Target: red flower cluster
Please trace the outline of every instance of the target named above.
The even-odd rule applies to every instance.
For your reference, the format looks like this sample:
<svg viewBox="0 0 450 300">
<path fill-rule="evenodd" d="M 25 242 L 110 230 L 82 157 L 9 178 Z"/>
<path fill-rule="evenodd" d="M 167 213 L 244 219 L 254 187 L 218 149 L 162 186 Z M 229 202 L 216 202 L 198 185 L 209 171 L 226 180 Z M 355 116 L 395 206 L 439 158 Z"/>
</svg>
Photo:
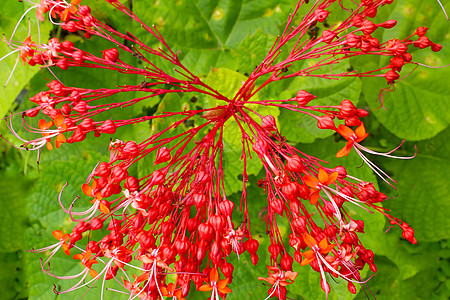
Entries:
<svg viewBox="0 0 450 300">
<path fill-rule="evenodd" d="M 358 108 L 346 98 L 337 106 L 315 106 L 316 96 L 302 89 L 289 99 L 260 99 L 253 96 L 272 82 L 300 76 L 336 79 L 347 77 L 385 77 L 389 86 L 395 83 L 403 66 L 412 62 L 411 46 L 439 51 L 442 47 L 426 38 L 427 28 L 420 27 L 409 37 L 382 42 L 373 36 L 377 30 L 393 28 L 397 22 L 391 19 L 377 25 L 371 21 L 380 8 L 393 2 L 386 0 L 354 1 L 350 8 L 335 0 L 299 1 L 289 18 L 284 31 L 277 39 L 265 58 L 250 75 L 233 98 L 224 96 L 186 68 L 155 27 L 148 26 L 118 0 L 106 1 L 138 23 L 159 42 L 162 48 L 152 48 L 130 33 L 122 33 L 96 19 L 87 5 L 81 5 L 81 1 L 42 0 L 35 6 L 38 19 L 43 20 L 46 13 L 53 22 L 68 32 L 84 32 L 85 37 L 98 36 L 111 42 L 112 47 L 101 51 L 101 57 L 78 48 L 71 42 L 51 38 L 47 44 L 34 44 L 29 36 L 23 43 L 9 43 L 25 63 L 68 70 L 72 67 L 96 68 L 128 74 L 139 74 L 147 79 L 139 85 L 128 85 L 115 88 L 92 89 L 66 86 L 57 79 L 48 83 L 48 89 L 30 98 L 37 106 L 23 113 L 23 123 L 26 130 L 43 136 L 27 141 L 14 131 L 11 120 L 7 124 L 16 137 L 22 140 L 24 149 L 58 148 L 64 143 L 82 142 L 88 135 L 115 134 L 118 127 L 154 120 L 172 120 L 171 126 L 138 142 L 114 140 L 109 144 L 110 159 L 97 165 L 81 188 L 85 196 L 66 207 L 60 193 L 59 203 L 76 223 L 71 233 L 53 232 L 59 243 L 34 251 L 41 252 L 53 249 L 51 256 L 61 248 L 67 255 L 76 250 L 74 257 L 85 267 L 82 272 L 73 276 L 56 276 L 50 271 L 49 258 L 42 265 L 42 269 L 53 277 L 64 279 L 81 278 L 72 288 L 56 293 L 65 293 L 102 280 L 118 279 L 130 296 L 142 299 L 184 299 L 192 288 L 210 293 L 212 299 L 224 298 L 230 293 L 234 267 L 227 258 L 248 252 L 253 264 L 257 264 L 259 242 L 252 236 L 247 203 L 247 160 L 253 157 L 261 162 L 266 175 L 258 183 L 265 195 L 267 203 L 266 219 L 270 245 L 269 278 L 258 278 L 270 284 L 268 296 L 287 299 L 287 286 L 297 279 L 294 262 L 301 266 L 310 265 L 313 270 L 321 274 L 321 285 L 326 294 L 330 291 L 325 274 L 345 280 L 351 293 L 356 293 L 355 283 L 365 283 L 359 272 L 367 265 L 376 273 L 373 252 L 362 244 L 358 234 L 364 233 L 364 222 L 347 212 L 352 205 L 380 212 L 403 230 L 403 237 L 415 244 L 414 230 L 406 223 L 388 214 L 380 204 L 388 197 L 375 189 L 373 184 L 349 175 L 343 166 L 326 167 L 322 161 L 305 153 L 286 142 L 273 115 L 261 115 L 256 107 L 274 107 L 304 114 L 317 120 L 317 128 L 336 131 L 347 140 L 346 146 L 337 152 L 337 157 L 346 156 L 353 148 L 369 166 L 386 181 L 393 180 L 361 153 L 379 154 L 359 144 L 368 136 L 362 120 L 369 112 Z M 199 93 L 221 101 L 222 105 L 194 110 L 183 110 L 125 120 L 101 119 L 102 113 L 127 106 L 168 93 Z M 244 215 L 238 226 L 233 222 L 236 203 L 228 199 L 224 184 L 223 137 L 227 122 L 233 122 L 241 129 L 243 171 L 243 189 L 240 208 Z M 385 56 L 390 58 L 388 66 L 367 72 L 349 71 L 335 74 L 329 72 L 330 67 L 350 58 L 362 55 Z M 340 6 L 347 15 L 342 21 L 319 34 L 311 34 L 311 29 L 328 18 L 331 6 Z M 150 174 L 139 178 L 129 175 L 129 169 L 139 161 L 153 155 L 154 167 Z M 116 103 L 101 100 L 110 96 L 128 92 L 145 92 L 146 96 Z M 172 64 L 177 74 L 162 69 L 151 61 L 156 57 Z M 130 65 L 120 58 L 124 55 L 134 55 L 146 67 Z M 81 245 L 88 232 L 101 231 L 104 237 Z M 288 238 L 281 233 L 278 226 L 281 218 L 287 219 L 290 229 Z M 173 133 L 182 123 L 195 118 L 194 126 L 180 133 Z M 92 206 L 85 211 L 76 211 L 77 201 L 91 201 Z M 44 114 L 38 128 L 32 127 L 26 120 Z M 125 268 L 139 270 L 143 274 L 130 279 Z M 300 69 L 294 69 L 294 62 L 311 60 Z M 307 12 L 298 23 L 298 10 L 307 6 Z M 168 281 L 168 274 L 176 274 L 176 280 Z M 390 152 L 380 154 L 391 157 Z"/>
</svg>

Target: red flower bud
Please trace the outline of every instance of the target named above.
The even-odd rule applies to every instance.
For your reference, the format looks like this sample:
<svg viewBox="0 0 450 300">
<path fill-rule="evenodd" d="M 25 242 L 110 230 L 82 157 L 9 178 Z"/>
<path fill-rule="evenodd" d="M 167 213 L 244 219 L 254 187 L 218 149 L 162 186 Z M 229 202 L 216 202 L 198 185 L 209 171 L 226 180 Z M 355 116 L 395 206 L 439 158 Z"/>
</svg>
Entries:
<svg viewBox="0 0 450 300">
<path fill-rule="evenodd" d="M 347 286 L 350 293 L 355 294 L 356 294 L 357 291 L 355 285 L 351 282 L 349 281 Z"/>
<path fill-rule="evenodd" d="M 86 16 L 84 15 L 89 15 L 91 12 L 91 8 L 89 6 L 85 5 L 80 5 L 78 9 L 78 13 L 81 15 Z"/>
<path fill-rule="evenodd" d="M 304 170 L 304 166 L 301 159 L 298 155 L 294 155 L 291 157 L 286 157 L 286 164 L 285 166 L 287 171 L 294 172 L 302 173 Z"/>
<path fill-rule="evenodd" d="M 80 128 L 76 128 L 73 133 L 72 136 L 67 139 L 67 143 L 71 143 L 83 141 L 86 137 L 86 136 L 85 132 L 81 129 Z"/>
<path fill-rule="evenodd" d="M 102 125 L 98 127 L 99 132 L 101 133 L 114 134 L 116 131 L 116 126 L 113 121 L 112 121 L 108 119 Z"/>
<path fill-rule="evenodd" d="M 297 182 L 289 182 L 291 183 L 287 183 L 283 184 L 281 189 L 284 195 L 285 195 L 291 200 L 295 200 L 298 196 L 299 193 L 298 184 Z"/>
<path fill-rule="evenodd" d="M 88 132 L 95 129 L 95 125 L 93 120 L 90 118 L 85 118 L 79 125 L 78 123 L 78 127 L 82 129 L 84 131 Z"/>
<path fill-rule="evenodd" d="M 265 129 L 271 131 L 277 131 L 276 121 L 274 117 L 272 115 L 268 115 L 264 117 L 263 117 L 261 122 L 261 126 Z"/>
<path fill-rule="evenodd" d="M 117 49 L 115 48 L 110 48 L 112 49 L 107 49 L 102 51 L 103 55 L 103 59 L 107 61 L 113 62 L 117 62 L 119 58 L 119 53 Z"/>
<path fill-rule="evenodd" d="M 414 46 L 419 47 L 417 48 L 423 49 L 428 47 L 431 46 L 431 41 L 425 36 L 423 36 L 418 39 L 418 40 L 414 42 Z"/>
<path fill-rule="evenodd" d="M 84 62 L 85 58 L 84 52 L 82 50 L 78 50 L 72 53 L 72 59 L 76 62 L 82 64 Z"/>
<path fill-rule="evenodd" d="M 36 107 L 31 109 L 30 109 L 25 112 L 25 115 L 29 117 L 34 117 L 38 115 L 40 111 L 40 107 Z"/>
<path fill-rule="evenodd" d="M 329 129 L 336 130 L 336 128 L 333 120 L 330 116 L 326 115 L 324 115 L 322 116 L 317 118 L 318 123 L 317 124 L 318 128 L 323 129 Z"/>
<path fill-rule="evenodd" d="M 125 168 L 120 165 L 116 165 L 112 170 L 111 174 L 111 178 L 114 182 L 118 183 L 124 180 L 128 177 L 128 173 L 126 168 Z"/>
<path fill-rule="evenodd" d="M 60 48 L 62 51 L 71 52 L 74 50 L 74 43 L 68 40 L 61 42 L 60 44 Z"/>
<path fill-rule="evenodd" d="M 431 50 L 434 52 L 438 52 L 442 49 L 442 45 L 434 43 L 431 43 Z"/>
<path fill-rule="evenodd" d="M 365 19 L 362 23 L 361 29 L 362 27 L 362 32 L 366 35 L 372 34 L 378 27 L 378 26 L 369 20 Z"/>
<path fill-rule="evenodd" d="M 265 141 L 260 139 L 260 140 L 255 141 L 255 142 L 252 146 L 253 151 L 254 151 L 259 155 L 264 156 L 267 152 L 268 145 L 267 144 Z"/>
<path fill-rule="evenodd" d="M 139 148 L 135 141 L 129 141 L 127 142 L 126 142 L 122 150 L 122 155 L 120 156 L 125 156 L 125 158 L 132 158 L 136 157 L 139 153 Z"/>
<path fill-rule="evenodd" d="M 393 28 L 395 25 L 396 27 L 397 21 L 395 20 L 389 20 L 377 25 L 383 28 L 388 29 Z"/>
<path fill-rule="evenodd" d="M 403 57 L 395 56 L 397 57 L 392 57 L 390 61 L 390 65 L 389 66 L 393 69 L 391 70 L 397 71 L 401 71 L 402 68 L 405 62 L 404 61 Z"/>
<path fill-rule="evenodd" d="M 77 31 L 78 30 L 76 22 L 71 20 L 71 21 L 66 22 L 60 25 L 62 29 L 72 33 Z"/>
<path fill-rule="evenodd" d="M 353 48 L 357 48 L 361 41 L 361 36 L 355 35 L 357 34 L 349 33 L 346 37 L 346 43 L 349 47 Z"/>
<path fill-rule="evenodd" d="M 97 167 L 94 172 L 94 176 L 98 176 L 105 177 L 109 176 L 111 169 L 110 165 L 109 164 L 105 162 L 101 162 Z"/>
<path fill-rule="evenodd" d="M 294 99 L 298 104 L 300 106 L 305 106 L 312 100 L 316 98 L 317 97 L 309 93 L 304 90 L 300 90 Z"/>
<path fill-rule="evenodd" d="M 356 108 L 355 106 L 350 100 L 346 99 L 342 101 L 339 107 L 339 111 L 342 116 L 345 117 L 349 117 L 353 116 L 356 112 Z"/>
<path fill-rule="evenodd" d="M 271 255 L 272 259 L 276 260 L 276 259 L 282 250 L 282 247 L 278 244 L 272 244 L 268 246 L 268 250 Z"/>
<path fill-rule="evenodd" d="M 257 240 L 250 238 L 244 244 L 244 249 L 248 251 L 250 255 L 255 254 L 256 254 L 259 246 L 259 242 Z"/>
<path fill-rule="evenodd" d="M 84 101 L 80 101 L 75 104 L 72 109 L 77 112 L 82 113 L 80 114 L 85 114 L 88 110 L 91 107 Z"/>
<path fill-rule="evenodd" d="M 207 241 L 211 241 L 214 237 L 214 229 L 209 225 L 205 223 L 201 223 L 198 227 L 198 231 L 200 239 L 203 239 Z"/>
<path fill-rule="evenodd" d="M 325 43 L 330 44 L 337 36 L 337 34 L 332 31 L 328 30 L 324 30 L 322 34 L 322 38 Z"/>
<path fill-rule="evenodd" d="M 219 215 L 214 215 L 210 217 L 208 221 L 210 225 L 214 228 L 214 230 L 218 232 L 222 230 L 225 225 L 225 221 L 223 217 Z"/>
<path fill-rule="evenodd" d="M 63 70 L 67 70 L 69 66 L 69 63 L 67 59 L 66 58 L 62 58 L 60 59 L 56 62 L 56 66 L 57 66 Z"/>
<path fill-rule="evenodd" d="M 102 220 L 98 218 L 94 218 L 91 222 L 91 226 L 90 226 L 92 230 L 98 230 L 103 228 L 103 222 Z"/>
<path fill-rule="evenodd" d="M 396 80 L 400 78 L 398 77 L 400 77 L 398 73 L 392 70 L 390 70 L 384 75 L 388 83 L 394 83 L 395 81 Z"/>
<path fill-rule="evenodd" d="M 293 258 L 289 255 L 286 252 L 285 254 L 280 260 L 280 268 L 285 271 L 289 271 L 292 270 Z"/>
<path fill-rule="evenodd" d="M 150 186 L 157 185 L 162 185 L 165 181 L 165 174 L 164 174 L 159 170 L 155 170 L 152 175 L 149 184 Z"/>
<path fill-rule="evenodd" d="M 235 205 L 232 201 L 228 200 L 225 200 L 219 203 L 219 209 L 220 213 L 224 215 L 225 216 L 231 216 Z"/>
<path fill-rule="evenodd" d="M 186 240 L 177 240 L 174 244 L 175 249 L 181 257 L 182 256 L 189 250 L 191 245 L 189 241 L 190 240 L 184 239 Z"/>
<path fill-rule="evenodd" d="M 136 178 L 132 176 L 128 176 L 126 180 L 124 186 L 127 189 L 131 192 L 137 191 L 139 188 L 139 180 Z"/>
<path fill-rule="evenodd" d="M 171 155 L 169 150 L 165 147 L 162 147 L 157 150 L 156 158 L 154 164 L 154 165 L 165 162 L 169 161 L 171 159 Z"/>
<path fill-rule="evenodd" d="M 418 27 L 416 31 L 416 34 L 420 37 L 424 36 L 427 33 L 428 29 L 427 27 Z"/>
<path fill-rule="evenodd" d="M 323 22 L 328 17 L 329 13 L 328 11 L 318 8 L 314 10 L 315 19 L 313 19 L 319 22 Z"/>
</svg>

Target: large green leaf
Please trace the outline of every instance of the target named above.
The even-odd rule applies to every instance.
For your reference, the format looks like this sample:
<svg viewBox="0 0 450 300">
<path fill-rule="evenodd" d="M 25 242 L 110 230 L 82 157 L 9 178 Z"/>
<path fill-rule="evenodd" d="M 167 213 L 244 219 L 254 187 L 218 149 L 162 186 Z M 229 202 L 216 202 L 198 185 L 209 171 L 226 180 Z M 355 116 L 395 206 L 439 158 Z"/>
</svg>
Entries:
<svg viewBox="0 0 450 300">
<path fill-rule="evenodd" d="M 389 166 L 395 178 L 398 179 L 398 188 L 399 196 L 395 199 L 389 201 L 387 205 L 400 217 L 400 216 L 415 228 L 418 241 L 436 241 L 450 238 L 450 222 L 448 216 L 450 209 L 450 203 L 449 199 L 450 191 L 447 181 L 448 171 L 450 168 L 450 161 L 447 155 L 450 150 L 448 141 L 450 136 L 450 130 L 447 129 L 436 137 L 428 141 L 421 142 L 417 144 L 418 152 L 417 157 L 412 160 L 389 160 Z"/>
</svg>

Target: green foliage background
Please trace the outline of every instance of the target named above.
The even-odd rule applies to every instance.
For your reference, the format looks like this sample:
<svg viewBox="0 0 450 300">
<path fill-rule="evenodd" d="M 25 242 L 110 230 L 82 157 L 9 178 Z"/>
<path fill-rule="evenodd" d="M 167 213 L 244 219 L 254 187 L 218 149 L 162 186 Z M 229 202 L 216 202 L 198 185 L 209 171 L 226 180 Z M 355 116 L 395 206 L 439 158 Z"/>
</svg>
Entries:
<svg viewBox="0 0 450 300">
<path fill-rule="evenodd" d="M 450 257 L 449 186 L 448 181 L 450 145 L 450 105 L 450 68 L 434 69 L 421 67 L 396 85 L 396 91 L 384 96 L 385 109 L 378 109 L 378 91 L 386 86 L 384 79 L 349 79 L 338 81 L 304 78 L 283 82 L 261 92 L 259 98 L 290 98 L 301 88 L 317 95 L 320 103 L 338 103 L 345 98 L 358 102 L 358 106 L 372 110 L 366 126 L 371 135 L 364 143 L 381 151 L 393 148 L 403 139 L 409 140 L 398 153 L 408 155 L 414 152 L 414 144 L 419 149 L 415 160 L 374 159 L 398 181 L 398 194 L 380 182 L 380 189 L 393 198 L 384 205 L 396 216 L 414 226 L 419 244 L 411 245 L 402 238 L 398 228 L 383 233 L 388 228 L 383 217 L 354 210 L 366 223 L 366 235 L 360 239 L 376 253 L 377 275 L 367 283 L 376 299 L 448 299 L 450 295 Z M 85 143 L 65 145 L 58 151 L 44 152 L 37 167 L 35 153 L 17 151 L 6 143 L 0 142 L 0 288 L 2 299 L 74 299 L 82 296 L 87 290 L 57 297 L 52 290 L 53 283 L 63 290 L 73 284 L 52 279 L 41 272 L 37 255 L 29 253 L 27 249 L 43 247 L 53 243 L 52 230 L 59 229 L 69 231 L 73 225 L 59 207 L 57 196 L 63 184 L 69 182 L 63 197 L 70 199 L 81 193 L 81 185 L 96 163 L 108 156 L 109 135 Z M 132 0 L 127 2 L 136 14 L 149 24 L 157 26 L 173 49 L 180 50 L 183 63 L 218 89 L 226 89 L 223 77 L 231 78 L 227 86 L 238 80 L 252 69 L 263 58 L 279 32 L 295 2 L 291 0 L 189 0 L 167 1 Z M 399 0 L 379 12 L 378 18 L 392 18 L 400 21 L 398 26 L 383 33 L 382 39 L 408 35 L 421 25 L 430 27 L 429 36 L 434 41 L 442 44 L 444 49 L 436 54 L 428 50 L 413 53 L 414 60 L 435 66 L 450 64 L 450 26 L 435 1 Z M 272 111 L 277 117 L 282 133 L 303 151 L 328 161 L 333 166 L 341 163 L 353 174 L 367 181 L 377 180 L 356 155 L 338 160 L 333 155 L 345 144 L 330 131 L 318 130 L 312 119 L 283 111 Z M 255 185 L 261 167 L 252 161 L 249 171 L 253 184 L 248 187 L 250 210 L 253 214 L 255 230 L 261 243 L 259 265 L 254 268 L 246 254 L 236 264 L 230 299 L 241 299 L 249 296 L 253 299 L 265 299 L 268 289 L 255 278 L 266 275 L 265 265 L 267 242 L 262 222 L 258 222 L 257 213 L 266 206 Z M 30 108 L 28 98 L 43 89 L 51 75 L 46 71 L 19 65 L 8 86 L 0 89 L 0 116 Z M 91 70 L 70 69 L 66 74 L 55 70 L 59 78 L 67 85 L 96 88 L 143 81 L 138 76 L 126 78 Z M 114 114 L 115 118 L 128 118 L 159 111 L 193 105 L 185 95 L 172 95 L 163 99 L 154 99 L 129 109 Z M 296 267 L 299 276 L 287 295 L 293 299 L 324 299 L 318 275 L 307 267 Z M 150 44 L 154 43 L 139 27 L 101 1 L 82 1 L 92 6 L 94 15 L 117 28 L 137 32 Z M 242 183 L 238 181 L 242 165 L 231 134 L 225 146 L 227 188 L 238 202 Z M 25 4 L 12 0 L 0 3 L 0 30 L 8 36 L 25 8 Z M 112 138 L 139 140 L 165 125 L 156 122 L 119 130 Z M 62 255 L 55 257 L 52 268 L 56 274 L 75 274 L 80 267 L 72 260 Z M 87 40 L 75 34 L 63 37 L 77 42 L 79 47 L 97 53 L 111 45 L 97 39 Z M 365 299 L 362 289 L 356 296 L 348 294 L 345 283 L 332 283 L 331 299 Z M 387 64 L 376 57 L 352 60 L 351 66 L 357 69 L 371 69 Z M 0 84 L 6 81 L 16 57 L 14 55 L 1 62 Z M 25 39 L 28 26 L 22 22 L 15 39 Z M 83 299 L 99 299 L 99 287 L 87 293 Z M 49 38 L 50 24 L 40 27 L 43 41 Z M 141 164 L 135 172 L 147 175 L 151 168 Z M 7 139 L 14 140 L 2 123 L 0 131 Z M 0 57 L 10 51 L 3 43 L 0 49 Z M 206 299 L 205 295 L 194 293 L 189 299 Z M 199 104 L 208 106 L 211 100 L 200 98 Z M 31 28 L 36 28 L 32 14 Z M 338 11 L 329 18 L 337 19 Z"/>
</svg>

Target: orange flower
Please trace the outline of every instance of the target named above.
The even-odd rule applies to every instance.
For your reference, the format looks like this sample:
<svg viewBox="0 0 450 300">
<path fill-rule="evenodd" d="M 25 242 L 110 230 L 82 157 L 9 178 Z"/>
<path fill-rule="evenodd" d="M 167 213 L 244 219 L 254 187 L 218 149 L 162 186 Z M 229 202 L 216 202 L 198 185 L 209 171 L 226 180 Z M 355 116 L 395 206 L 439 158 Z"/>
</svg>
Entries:
<svg viewBox="0 0 450 300">
<path fill-rule="evenodd" d="M 70 11 L 72 14 L 77 12 L 78 11 L 76 7 L 81 1 L 82 0 L 72 0 L 70 4 L 68 6 L 63 12 L 61 16 L 61 20 L 64 21 L 66 21 L 67 17 Z"/>
<path fill-rule="evenodd" d="M 198 290 L 201 291 L 214 291 L 212 292 L 217 291 L 223 294 L 227 294 L 233 291 L 231 289 L 227 287 L 228 281 L 230 279 L 226 278 L 221 280 L 219 280 L 219 274 L 216 268 L 212 268 L 209 274 L 209 281 L 208 283 L 205 279 L 206 284 L 201 286 Z"/>
<path fill-rule="evenodd" d="M 70 235 L 68 234 L 63 234 L 63 232 L 59 230 L 56 230 L 52 232 L 53 236 L 62 243 L 62 248 L 64 252 L 66 255 L 70 255 L 70 250 L 68 246 L 67 242 L 70 238 Z"/>
<path fill-rule="evenodd" d="M 318 173 L 318 177 L 317 178 L 311 175 L 305 175 L 303 178 L 303 182 L 307 185 L 312 189 L 310 195 L 310 204 L 313 205 L 318 201 L 320 191 L 324 185 L 327 186 L 335 182 L 338 176 L 338 172 L 334 172 L 330 174 L 327 173 L 324 169 L 320 168 Z"/>
<path fill-rule="evenodd" d="M 317 242 L 312 236 L 306 233 L 302 235 L 305 242 L 311 249 L 301 254 L 304 258 L 301 262 L 302 266 L 306 265 L 317 259 L 317 255 L 330 253 L 329 252 L 337 245 L 331 244 L 329 245 L 326 237 L 321 241 L 318 244 Z"/>
<path fill-rule="evenodd" d="M 350 152 L 355 142 L 359 143 L 360 142 L 365 139 L 368 135 L 366 132 L 363 122 L 354 131 L 350 128 L 342 124 L 338 126 L 337 131 L 340 134 L 347 140 L 345 147 L 338 151 L 336 155 L 338 158 L 343 156 L 347 156 Z"/>
<path fill-rule="evenodd" d="M 21 49 L 20 54 L 21 60 L 25 63 L 27 60 L 28 62 L 27 57 L 32 57 L 34 54 L 34 48 L 36 47 L 36 43 L 31 41 L 31 36 L 28 36 L 25 40 L 20 48 Z"/>
<path fill-rule="evenodd" d="M 138 277 L 136 274 L 132 274 L 135 280 L 133 284 L 130 282 L 122 278 L 125 288 L 129 290 L 132 294 L 136 295 L 139 299 L 147 299 L 147 292 L 144 292 L 141 287 L 139 287 L 140 284 L 145 281 L 150 277 L 150 273 L 146 272 Z"/>
<path fill-rule="evenodd" d="M 178 300 L 186 300 L 186 299 L 182 297 L 180 288 L 179 290 L 175 290 L 175 286 L 172 282 L 167 285 L 167 289 L 166 287 L 161 287 L 160 289 L 163 296 L 168 297 L 174 297 Z"/>
<path fill-rule="evenodd" d="M 100 191 L 95 194 L 94 193 L 95 187 L 96 189 L 97 183 L 95 179 L 94 178 L 92 185 L 92 186 L 87 185 L 89 184 L 83 184 L 82 186 L 82 190 L 85 195 L 90 197 L 94 197 L 96 199 L 91 200 L 90 202 L 94 204 L 95 204 L 96 201 L 99 201 L 99 210 L 105 214 L 109 214 L 110 210 L 105 204 L 101 202 L 102 198 L 101 194 L 100 196 Z"/>
<path fill-rule="evenodd" d="M 95 278 L 96 276 L 97 278 L 98 274 L 93 268 L 92 270 L 92 265 L 98 263 L 95 259 L 91 259 L 92 253 L 89 249 L 88 251 L 84 252 L 84 254 L 76 254 L 72 257 L 75 259 L 79 259 L 84 266 L 88 269 L 91 276 Z"/>
<path fill-rule="evenodd" d="M 284 287 L 285 286 L 293 283 L 297 276 L 297 272 L 289 271 L 282 271 L 277 267 L 271 266 L 267 266 L 269 270 L 268 272 L 269 276 L 268 278 L 258 277 L 258 280 L 267 281 L 270 285 L 275 286 L 279 285 Z M 290 282 L 286 281 L 290 279 Z"/>
<path fill-rule="evenodd" d="M 66 142 L 65 136 L 61 133 L 67 130 L 67 125 L 64 121 L 64 117 L 61 115 L 56 115 L 52 121 L 47 122 L 43 119 L 40 119 L 38 123 L 39 128 L 43 131 L 42 133 L 43 137 L 50 137 L 45 140 L 47 140 L 47 148 L 50 152 L 53 148 L 53 147 L 51 143 L 50 138 L 51 137 L 56 136 L 55 141 L 55 147 L 58 148 L 62 145 L 61 144 Z M 58 128 L 55 130 L 49 130 L 54 124 Z"/>
</svg>

